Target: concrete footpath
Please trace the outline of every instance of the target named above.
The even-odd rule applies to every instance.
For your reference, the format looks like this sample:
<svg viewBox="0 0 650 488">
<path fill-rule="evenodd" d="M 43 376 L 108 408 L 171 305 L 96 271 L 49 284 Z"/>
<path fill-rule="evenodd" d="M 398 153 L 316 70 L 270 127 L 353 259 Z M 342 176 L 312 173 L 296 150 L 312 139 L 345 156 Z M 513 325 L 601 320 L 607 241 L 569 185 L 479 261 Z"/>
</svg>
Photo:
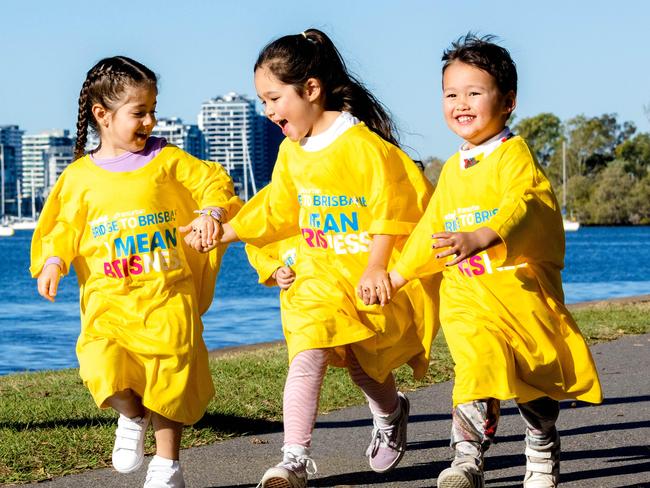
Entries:
<svg viewBox="0 0 650 488">
<path fill-rule="evenodd" d="M 562 437 L 562 486 L 598 488 L 613 487 L 650 487 L 650 334 L 636 336 L 627 336 L 615 341 L 596 345 L 592 349 L 603 383 L 605 402 L 599 406 L 563 402 L 558 427 Z M 408 450 L 400 465 L 389 475 L 379 475 L 370 471 L 363 454 L 370 436 L 371 422 L 366 407 L 354 407 L 319 417 L 314 437 L 313 456 L 318 466 L 318 472 L 309 483 L 314 487 L 362 487 L 377 488 L 400 487 L 432 487 L 439 472 L 450 464 L 451 451 L 448 447 L 451 383 L 444 383 L 408 393 L 412 405 L 408 435 Z M 281 458 L 282 432 L 250 435 L 211 445 L 182 451 L 181 458 L 188 488 L 225 487 L 254 488 L 266 468 L 277 463 Z M 486 456 L 486 487 L 521 487 L 524 472 L 523 439 L 524 425 L 513 402 L 505 402 L 496 442 Z M 109 469 L 97 470 L 27 486 L 66 487 L 142 487 L 147 464 L 139 472 L 129 475 L 121 475 Z"/>
</svg>

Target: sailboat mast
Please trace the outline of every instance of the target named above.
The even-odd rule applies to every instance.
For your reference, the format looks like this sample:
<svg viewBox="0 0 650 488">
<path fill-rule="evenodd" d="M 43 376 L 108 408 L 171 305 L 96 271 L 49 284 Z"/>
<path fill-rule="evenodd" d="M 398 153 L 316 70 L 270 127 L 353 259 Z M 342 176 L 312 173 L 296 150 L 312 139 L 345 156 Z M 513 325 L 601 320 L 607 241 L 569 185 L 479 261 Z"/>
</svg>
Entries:
<svg viewBox="0 0 650 488">
<path fill-rule="evenodd" d="M 16 183 L 17 189 L 17 199 L 16 197 L 17 205 L 17 215 L 19 221 L 21 218 L 22 196 L 21 189 L 21 179 L 17 179 Z"/>
<path fill-rule="evenodd" d="M 0 144 L 0 186 L 1 184 L 0 194 L 1 206 L 0 215 L 4 217 L 5 213 L 5 151 L 4 144 Z"/>
<path fill-rule="evenodd" d="M 566 166 L 566 143 L 563 139 L 562 144 L 562 150 L 563 172 L 563 186 L 562 211 L 564 215 L 566 212 L 566 197 L 567 189 Z"/>
</svg>

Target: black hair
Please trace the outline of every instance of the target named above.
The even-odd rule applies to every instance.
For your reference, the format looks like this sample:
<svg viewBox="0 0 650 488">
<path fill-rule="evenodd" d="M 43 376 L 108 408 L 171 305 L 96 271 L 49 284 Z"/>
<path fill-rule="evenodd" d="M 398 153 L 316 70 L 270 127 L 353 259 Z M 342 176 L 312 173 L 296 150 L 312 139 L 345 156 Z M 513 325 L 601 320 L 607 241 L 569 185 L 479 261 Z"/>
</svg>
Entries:
<svg viewBox="0 0 650 488">
<path fill-rule="evenodd" d="M 305 82 L 310 78 L 318 79 L 322 84 L 324 95 L 325 110 L 344 111 L 349 112 L 362 121 L 374 132 L 393 144 L 398 145 L 395 126 L 386 108 L 371 94 L 367 88 L 349 72 L 339 52 L 329 37 L 320 30 L 311 28 L 299 34 L 284 36 L 266 45 L 260 53 L 254 67 L 254 71 L 261 67 L 267 68 L 283 83 L 294 86 L 298 93 L 302 95 Z"/>
<path fill-rule="evenodd" d="M 517 75 L 516 66 L 509 53 L 506 49 L 492 42 L 497 38 L 491 35 L 480 37 L 470 32 L 453 43 L 443 54 L 442 59 L 444 63 L 442 69 L 443 74 L 449 65 L 457 61 L 473 66 L 486 72 L 494 78 L 498 88 L 504 96 L 511 91 L 516 95 L 517 91 Z"/>
<path fill-rule="evenodd" d="M 75 147 L 75 160 L 84 155 L 89 125 L 95 132 L 99 134 L 97 123 L 92 113 L 93 104 L 99 104 L 110 109 L 122 96 L 128 87 L 146 85 L 157 89 L 157 77 L 155 73 L 142 64 L 130 58 L 123 56 L 114 56 L 116 57 L 105 58 L 100 61 L 88 71 L 79 96 L 79 107 L 77 125 L 77 137 Z"/>
</svg>

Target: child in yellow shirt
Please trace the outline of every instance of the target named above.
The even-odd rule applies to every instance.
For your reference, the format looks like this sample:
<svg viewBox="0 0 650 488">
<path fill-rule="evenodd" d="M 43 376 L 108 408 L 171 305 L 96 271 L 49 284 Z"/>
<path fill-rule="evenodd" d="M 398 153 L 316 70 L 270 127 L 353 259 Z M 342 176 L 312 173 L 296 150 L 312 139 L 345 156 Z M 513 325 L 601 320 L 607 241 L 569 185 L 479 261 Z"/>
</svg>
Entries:
<svg viewBox="0 0 650 488">
<path fill-rule="evenodd" d="M 455 364 L 451 445 L 455 451 L 455 461 L 438 476 L 438 488 L 475 488 L 484 486 L 483 455 L 495 436 L 499 415 L 499 400 L 514 399 L 526 424 L 526 488 L 557 487 L 559 476 L 560 438 L 555 426 L 559 411 L 558 400 L 574 398 L 598 404 L 603 399 L 593 358 L 576 324 L 564 304 L 561 277 L 565 244 L 561 213 L 551 185 L 523 139 L 512 134 L 506 124 L 516 104 L 517 72 L 508 51 L 486 39 L 469 35 L 453 44 L 443 55 L 443 111 L 449 128 L 465 140 L 459 152 L 447 160 L 427 210 L 409 239 L 390 276 L 395 291 L 411 279 L 442 271 L 443 277 L 440 293 L 440 321 Z"/>
<path fill-rule="evenodd" d="M 125 474 L 139 469 L 144 459 L 144 437 L 150 422 L 156 437 L 156 454 L 149 464 L 144 488 L 185 486 L 179 459 L 182 425 L 195 423 L 202 417 L 214 391 L 208 364 L 207 349 L 203 341 L 201 316 L 211 303 L 223 249 L 204 255 L 182 244 L 180 224 L 192 221 L 188 229 L 201 238 L 207 250 L 214 248 L 221 233 L 221 222 L 234 214 L 242 204 L 234 194 L 232 182 L 222 166 L 197 159 L 160 138 L 150 136 L 156 122 L 157 77 L 149 68 L 125 56 L 105 58 L 88 71 L 80 93 L 75 160 L 64 170 L 49 195 L 32 239 L 30 270 L 43 297 L 54 302 L 60 278 L 74 265 L 80 289 L 81 329 L 76 348 L 82 378 L 99 408 L 112 408 L 119 413 L 112 458 L 114 469 Z M 87 155 L 84 151 L 89 125 L 100 135 L 100 146 Z"/>
<path fill-rule="evenodd" d="M 256 89 L 268 116 L 285 134 L 268 188 L 247 202 L 237 219 L 225 224 L 222 242 L 241 240 L 259 247 L 300 234 L 295 282 L 282 295 L 282 320 L 290 361 L 283 406 L 285 431 L 282 462 L 263 473 L 261 488 L 304 487 L 315 468 L 311 455 L 311 440 L 323 378 L 328 365 L 343 366 L 368 398 L 375 425 L 367 455 L 371 469 L 383 473 L 395 468 L 404 454 L 409 407 L 408 398 L 397 391 L 392 370 L 407 362 L 419 376 L 427 370 L 432 327 L 419 328 L 411 315 L 412 304 L 406 292 L 394 296 L 391 307 L 378 307 L 370 302 L 386 303 L 391 290 L 386 267 L 395 260 L 404 242 L 423 213 L 432 188 L 414 163 L 396 144 L 391 121 L 383 106 L 348 72 L 338 51 L 327 35 L 314 28 L 302 33 L 284 36 L 268 44 L 259 55 L 254 72 Z M 189 242 L 200 250 L 202 245 L 190 236 Z"/>
</svg>

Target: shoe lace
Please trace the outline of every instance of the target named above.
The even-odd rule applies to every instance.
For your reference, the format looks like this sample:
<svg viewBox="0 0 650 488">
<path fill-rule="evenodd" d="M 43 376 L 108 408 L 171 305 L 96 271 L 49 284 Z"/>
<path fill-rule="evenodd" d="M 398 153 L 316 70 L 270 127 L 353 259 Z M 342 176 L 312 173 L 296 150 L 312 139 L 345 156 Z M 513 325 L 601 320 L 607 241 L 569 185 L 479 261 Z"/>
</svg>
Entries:
<svg viewBox="0 0 650 488">
<path fill-rule="evenodd" d="M 315 462 L 312 458 L 305 454 L 297 454 L 290 452 L 285 452 L 285 458 L 280 465 L 295 470 L 300 468 L 300 467 L 304 468 L 306 473 L 310 475 L 313 475 L 317 473 L 317 467 Z"/>
<path fill-rule="evenodd" d="M 398 426 L 395 424 L 385 428 L 380 428 L 375 425 L 371 435 L 371 442 L 366 451 L 366 456 L 375 455 L 380 447 L 384 446 L 395 449 L 399 447 L 396 441 Z"/>
</svg>

